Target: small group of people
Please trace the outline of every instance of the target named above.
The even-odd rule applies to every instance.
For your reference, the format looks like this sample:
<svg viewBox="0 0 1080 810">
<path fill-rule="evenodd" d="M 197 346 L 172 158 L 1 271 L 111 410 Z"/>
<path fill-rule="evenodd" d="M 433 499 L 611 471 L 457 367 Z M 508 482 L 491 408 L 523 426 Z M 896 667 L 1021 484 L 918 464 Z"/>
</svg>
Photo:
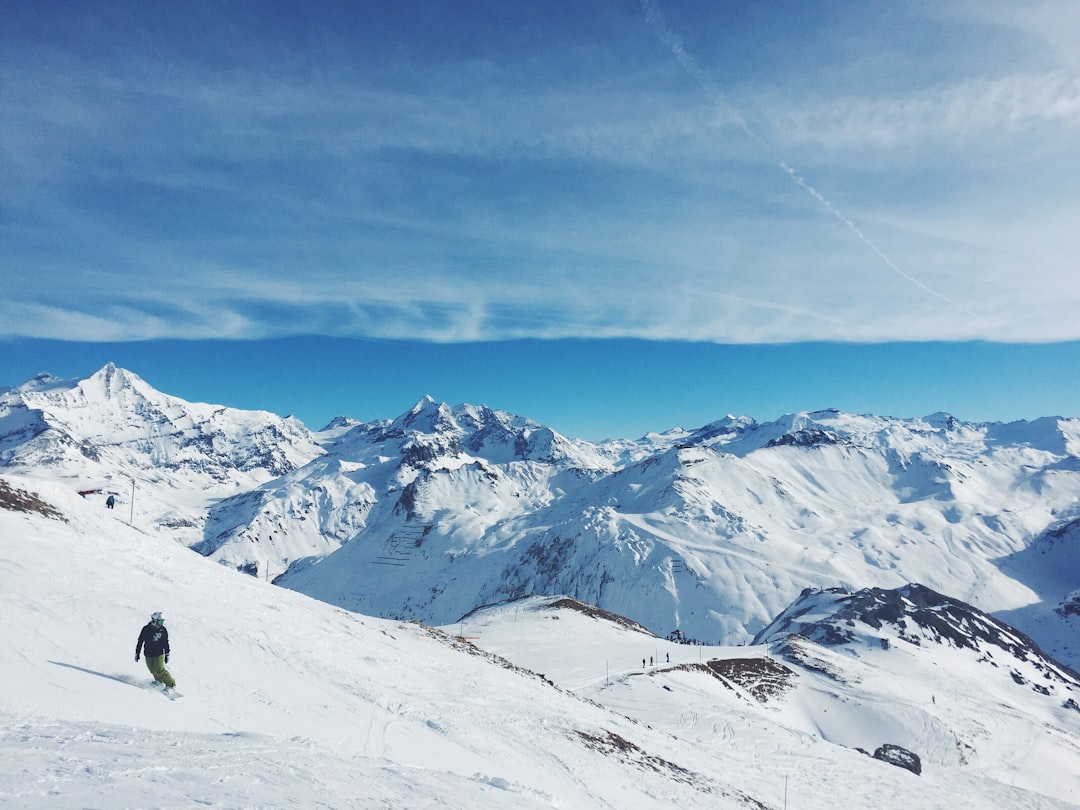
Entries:
<svg viewBox="0 0 1080 810">
<path fill-rule="evenodd" d="M 135 662 L 140 661 L 140 654 L 144 655 L 146 665 L 156 683 L 162 684 L 167 692 L 176 686 L 175 680 L 165 667 L 169 659 L 170 650 L 168 632 L 165 626 L 165 620 L 161 611 L 155 611 L 151 616 L 150 621 L 142 629 L 139 635 L 135 651 Z"/>
<path fill-rule="evenodd" d="M 648 666 L 654 666 L 654 658 L 650 656 L 648 659 Z M 670 663 L 670 653 L 666 653 L 666 663 Z M 642 660 L 642 668 L 646 668 L 646 660 L 644 657 Z"/>
</svg>

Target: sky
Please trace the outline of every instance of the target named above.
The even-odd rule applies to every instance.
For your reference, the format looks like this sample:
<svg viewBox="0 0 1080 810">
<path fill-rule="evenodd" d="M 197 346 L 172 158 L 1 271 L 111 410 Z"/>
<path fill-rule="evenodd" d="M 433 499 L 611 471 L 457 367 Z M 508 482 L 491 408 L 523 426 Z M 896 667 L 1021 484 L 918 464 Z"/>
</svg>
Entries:
<svg viewBox="0 0 1080 810">
<path fill-rule="evenodd" d="M 545 420 L 545 399 L 483 380 L 469 364 L 479 353 L 500 369 L 517 357 L 560 372 L 549 379 L 573 413 L 610 412 L 606 403 L 654 396 L 632 381 L 593 384 L 653 353 L 706 378 L 716 366 L 692 368 L 689 357 L 734 358 L 769 388 L 809 354 L 816 366 L 850 370 L 845 392 L 865 388 L 862 368 L 845 365 L 851 353 L 895 361 L 875 411 L 903 415 L 958 408 L 960 417 L 1004 419 L 1080 411 L 1077 388 L 1060 380 L 1075 371 L 1080 302 L 1080 151 L 1080 8 L 1071 0 L 909 2 L 564 2 L 228 3 L 45 2 L 6 2 L 0 40 L 0 347 L 15 370 L 0 385 L 73 363 L 93 345 L 110 344 L 120 356 L 183 352 L 188 364 L 239 363 L 224 378 L 260 377 L 265 409 L 323 415 L 334 402 L 278 405 L 290 392 L 271 383 L 305 371 L 278 366 L 282 346 L 330 355 L 352 345 L 394 346 L 427 373 L 402 394 L 388 378 L 386 407 L 369 392 L 378 381 L 329 380 L 351 389 L 350 412 L 393 417 L 421 396 L 491 404 Z M 963 373 L 980 381 L 969 401 L 942 395 L 928 347 L 983 363 Z M 758 403 L 755 416 L 844 405 L 824 384 Z M 646 421 L 552 425 L 583 436 L 663 428 L 694 417 L 657 407 Z M 152 382 L 178 373 L 152 363 L 130 369 Z M 1026 352 L 1040 359 L 1017 377 L 1001 373 Z M 737 412 L 706 386 L 694 398 Z M 227 385 L 202 398 L 232 405 Z"/>
</svg>

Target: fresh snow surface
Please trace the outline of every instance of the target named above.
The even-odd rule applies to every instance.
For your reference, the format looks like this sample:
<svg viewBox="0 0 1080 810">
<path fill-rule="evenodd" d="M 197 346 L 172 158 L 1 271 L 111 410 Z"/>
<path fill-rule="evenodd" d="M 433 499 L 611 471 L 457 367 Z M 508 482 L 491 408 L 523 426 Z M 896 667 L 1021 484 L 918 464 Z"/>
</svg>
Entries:
<svg viewBox="0 0 1080 810">
<path fill-rule="evenodd" d="M 801 656 L 810 666 L 796 667 L 765 646 L 707 647 L 679 644 L 591 615 L 592 607 L 551 607 L 572 600 L 533 597 L 481 610 L 461 621 L 459 632 L 481 647 L 541 673 L 572 692 L 683 739 L 740 760 L 751 752 L 759 768 L 789 776 L 789 790 L 831 791 L 848 798 L 862 796 L 855 806 L 905 806 L 876 796 L 877 785 L 857 794 L 838 788 L 852 762 L 835 763 L 833 744 L 872 752 L 886 741 L 919 753 L 925 776 L 961 772 L 1074 801 L 1080 796 L 1080 713 L 1061 704 L 1080 692 L 1036 677 L 1021 686 L 1012 678 L 1019 668 L 1032 675 L 1022 662 L 1008 668 L 988 663 L 986 653 L 939 645 L 915 646 L 894 639 L 886 650 L 879 643 L 843 648 L 826 647 L 799 640 Z M 718 659 L 729 662 L 773 661 L 797 672 L 786 684 L 762 700 L 753 693 L 768 681 L 753 677 L 717 678 L 703 672 L 703 664 Z M 1030 688 L 1032 684 L 1056 692 L 1052 699 Z M 804 794 L 792 806 L 814 806 Z M 1007 806 L 973 801 L 958 806 Z"/>
<path fill-rule="evenodd" d="M 698 671 L 667 668 L 674 664 L 767 654 L 766 648 L 704 648 L 666 643 L 646 633 L 572 610 L 552 610 L 529 599 L 480 612 L 442 630 L 355 614 L 225 568 L 157 532 L 148 534 L 125 523 L 125 514 L 77 496 L 66 483 L 4 473 L 0 482 L 32 511 L 0 510 L 0 806 L 16 808 L 634 808 L 829 808 L 1063 808 L 1080 803 L 1079 714 L 1018 698 L 997 680 L 974 682 L 978 666 L 959 652 L 929 664 L 923 655 L 844 657 L 834 649 L 817 651 L 844 679 L 799 675 L 796 687 L 763 703 Z M 148 688 L 148 671 L 132 659 L 137 633 L 154 609 L 165 612 L 172 645 L 170 668 L 184 697 L 172 702 Z M 922 776 L 869 758 L 850 747 L 925 740 Z"/>
</svg>

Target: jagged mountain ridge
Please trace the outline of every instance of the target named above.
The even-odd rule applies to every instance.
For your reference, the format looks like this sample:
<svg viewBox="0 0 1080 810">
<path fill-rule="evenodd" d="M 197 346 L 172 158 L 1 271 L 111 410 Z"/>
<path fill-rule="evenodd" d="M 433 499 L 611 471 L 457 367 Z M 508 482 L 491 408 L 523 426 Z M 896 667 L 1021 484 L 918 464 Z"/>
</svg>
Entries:
<svg viewBox="0 0 1080 810">
<path fill-rule="evenodd" d="M 1074 566 L 1049 577 L 1024 562 L 1044 537 L 1055 537 L 1062 560 L 1076 559 L 1076 535 L 1063 529 L 1078 517 L 1080 421 L 1054 418 L 1005 425 L 963 423 L 943 413 L 918 420 L 856 415 L 830 411 L 789 415 L 768 424 L 730 416 L 700 428 L 603 443 L 572 440 L 528 419 L 481 406 L 446 406 L 426 397 L 396 419 L 362 423 L 342 418 L 318 433 L 272 415 L 187 404 L 145 388 L 119 398 L 114 386 L 135 376 L 108 366 L 86 381 L 39 380 L 5 392 L 0 400 L 0 460 L 27 471 L 42 459 L 57 458 L 74 482 L 87 474 L 134 475 L 151 494 L 141 518 L 223 563 L 361 612 L 446 625 L 477 606 L 529 593 L 564 593 L 639 621 L 662 635 L 677 628 L 690 637 L 733 643 L 748 641 L 807 587 L 897 587 L 916 580 L 994 613 L 1007 613 L 1053 654 L 1076 665 L 1077 616 L 1063 607 L 1080 586 Z M 250 436 L 281 435 L 287 452 L 265 468 L 245 469 Z M 162 464 L 151 437 L 170 436 L 197 460 L 179 477 Z M 19 433 L 35 414 L 56 428 Z M 218 415 L 213 439 L 198 439 L 202 426 L 215 424 L 206 414 Z M 164 406 L 132 408 L 139 399 L 176 409 L 163 421 Z M 91 446 L 107 464 L 70 449 Z M 41 407 L 40 387 L 53 392 L 47 408 Z M 123 424 L 116 436 L 101 424 Z"/>
<path fill-rule="evenodd" d="M 186 401 L 159 392 L 135 374 L 110 364 L 87 378 L 66 381 L 44 373 L 21 386 L 0 390 L 0 468 L 67 478 L 78 491 L 113 492 L 129 503 L 134 485 L 139 517 L 152 526 L 180 532 L 188 544 L 201 540 L 208 504 L 242 490 L 246 491 L 311 461 L 323 453 L 313 434 L 298 420 L 256 411 L 246 411 Z"/>
<path fill-rule="evenodd" d="M 385 507 L 362 534 L 327 559 L 290 571 L 279 582 L 352 609 L 446 623 L 476 606 L 529 593 L 565 593 L 635 619 L 662 633 L 678 628 L 689 636 L 729 642 L 747 640 L 808 585 L 897 586 L 916 579 L 998 611 L 1039 604 L 1043 579 L 1004 575 L 1001 561 L 1022 553 L 1047 525 L 1057 525 L 1076 500 L 1076 422 L 1052 419 L 1014 425 L 970 425 L 941 414 L 922 420 L 903 420 L 825 412 L 791 415 L 768 425 L 731 417 L 695 431 L 675 431 L 597 447 L 570 441 L 551 452 L 499 461 L 466 451 L 470 434 L 447 417 L 414 431 L 394 459 L 405 458 L 385 487 Z M 1043 628 L 1055 653 L 1066 649 L 1070 628 L 1055 620 Z M 1055 589 L 1038 615 L 1044 619 L 1075 585 Z M 442 448 L 418 455 L 411 448 Z"/>
<path fill-rule="evenodd" d="M 894 589 L 867 588 L 854 592 L 843 588 L 807 589 L 791 605 L 756 636 L 752 644 L 773 644 L 783 656 L 802 663 L 799 641 L 805 640 L 830 647 L 873 648 L 879 646 L 887 650 L 896 643 L 918 647 L 943 645 L 973 653 L 979 662 L 995 668 L 1007 668 L 1013 681 L 1045 696 L 1060 696 L 1063 706 L 1080 712 L 1080 674 L 1049 657 L 1031 638 L 976 608 L 916 583 Z"/>
<path fill-rule="evenodd" d="M 0 452 L 4 453 L 5 466 L 19 465 L 60 466 L 73 460 L 73 451 L 92 461 L 110 460 L 122 464 L 125 451 L 131 457 L 148 456 L 159 469 L 194 468 L 221 480 L 231 471 L 254 472 L 271 476 L 280 475 L 313 458 L 318 452 L 310 432 L 298 420 L 280 418 L 268 413 L 252 412 L 187 402 L 156 391 L 135 374 L 109 364 L 91 377 L 72 383 L 41 374 L 23 388 L 3 393 L 5 420 L 13 425 L 0 436 Z"/>
</svg>

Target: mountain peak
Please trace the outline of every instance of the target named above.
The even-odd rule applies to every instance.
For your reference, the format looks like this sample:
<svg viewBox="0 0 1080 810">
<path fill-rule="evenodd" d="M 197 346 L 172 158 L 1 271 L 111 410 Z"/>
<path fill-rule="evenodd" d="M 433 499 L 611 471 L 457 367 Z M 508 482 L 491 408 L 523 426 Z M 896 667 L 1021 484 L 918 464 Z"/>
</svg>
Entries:
<svg viewBox="0 0 1080 810">
<path fill-rule="evenodd" d="M 421 432 L 438 432 L 456 427 L 453 419 L 452 410 L 446 403 L 439 403 L 429 395 L 424 395 L 412 408 L 393 421 L 392 427 L 402 430 L 409 430 Z"/>
<path fill-rule="evenodd" d="M 205 490 L 207 499 L 233 493 L 238 486 L 250 488 L 271 477 L 280 476 L 311 460 L 321 452 L 310 431 L 295 421 L 264 412 L 235 410 L 219 406 L 190 402 L 159 392 L 135 374 L 110 362 L 86 378 L 63 380 L 43 375 L 0 398 L 0 466 L 29 470 L 51 469 L 55 474 L 97 484 L 123 478 L 149 479 L 190 492 Z M 165 521 L 198 532 L 199 518 L 170 516 Z M 139 500 L 147 507 L 154 499 L 147 486 Z M 169 501 L 165 486 L 160 496 Z"/>
<path fill-rule="evenodd" d="M 438 403 L 430 394 L 426 394 L 420 398 L 410 411 L 410 413 L 419 413 L 433 407 L 438 407 Z"/>
<path fill-rule="evenodd" d="M 96 372 L 78 383 L 78 387 L 89 396 L 98 393 L 106 399 L 122 398 L 133 393 L 143 398 L 150 398 L 157 393 L 151 386 L 134 373 L 109 362 Z"/>
<path fill-rule="evenodd" d="M 826 646 L 850 645 L 888 648 L 893 642 L 902 641 L 917 647 L 927 647 L 936 644 L 974 651 L 985 661 L 1010 659 L 1016 667 L 1022 664 L 1043 680 L 1080 688 L 1080 674 L 1052 659 L 1028 636 L 965 602 L 944 595 L 921 584 L 910 583 L 895 589 L 869 588 L 853 591 L 843 588 L 805 589 L 797 600 L 755 637 L 753 644 L 782 642 L 794 634 Z M 1013 674 L 1014 680 L 1021 684 L 1020 674 Z M 1036 684 L 1035 690 L 1050 694 Z"/>
</svg>

